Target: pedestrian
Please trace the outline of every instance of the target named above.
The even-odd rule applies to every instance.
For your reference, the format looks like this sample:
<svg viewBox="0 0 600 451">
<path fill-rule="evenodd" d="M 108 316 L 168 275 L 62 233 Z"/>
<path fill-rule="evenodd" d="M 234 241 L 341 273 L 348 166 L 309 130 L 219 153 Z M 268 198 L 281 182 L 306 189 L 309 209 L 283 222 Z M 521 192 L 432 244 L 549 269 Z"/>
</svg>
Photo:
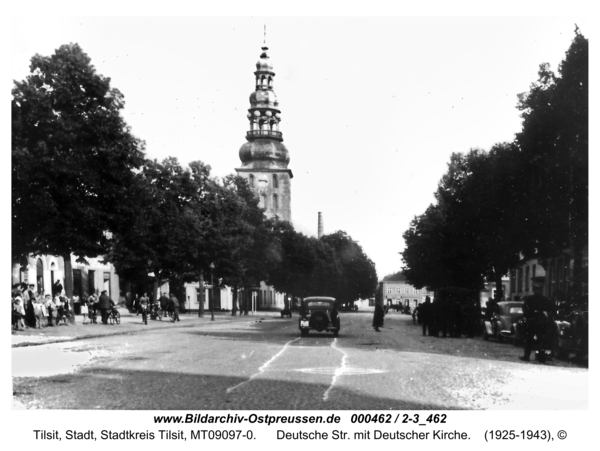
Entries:
<svg viewBox="0 0 600 451">
<path fill-rule="evenodd" d="M 12 285 L 11 298 L 14 300 L 17 296 L 21 296 L 22 292 L 21 294 L 20 284 L 18 283 Z"/>
<path fill-rule="evenodd" d="M 538 353 L 538 359 L 540 363 L 545 363 L 546 359 L 545 351 L 548 311 L 551 308 L 549 299 L 542 295 L 542 284 L 538 282 L 534 282 L 532 287 L 534 294 L 525 297 L 524 302 L 523 309 L 526 321 L 525 326 L 525 344 L 523 356 L 518 356 L 521 361 L 529 361 L 535 343 Z"/>
<path fill-rule="evenodd" d="M 108 324 L 108 318 L 109 312 L 112 306 L 115 305 L 111 298 L 108 295 L 106 290 L 101 292 L 99 300 L 99 306 L 101 314 L 102 324 Z"/>
<path fill-rule="evenodd" d="M 162 292 L 160 297 L 159 300 L 160 305 L 161 313 L 163 317 L 167 317 L 167 313 L 168 307 L 170 302 L 166 292 Z"/>
<path fill-rule="evenodd" d="M 48 326 L 53 328 L 54 324 L 53 318 L 56 314 L 56 306 L 53 301 L 52 297 L 50 294 L 46 294 L 45 297 L 45 304 L 44 304 L 46 308 L 48 316 Z"/>
<path fill-rule="evenodd" d="M 418 316 L 419 315 L 420 305 L 417 305 L 413 310 L 412 315 L 413 325 L 416 325 Z"/>
<path fill-rule="evenodd" d="M 52 289 L 52 295 L 55 296 L 61 295 L 63 290 L 63 287 L 59 280 L 58 280 L 53 284 Z"/>
<path fill-rule="evenodd" d="M 96 318 L 97 312 L 97 300 L 95 295 L 93 294 L 92 294 L 88 297 L 87 302 L 88 312 L 88 316 L 90 320 L 90 324 L 96 324 L 97 322 Z"/>
<path fill-rule="evenodd" d="M 80 302 L 80 313 L 83 317 L 83 324 L 87 324 L 86 319 L 87 318 L 89 317 L 89 308 L 88 303 L 84 302 Z"/>
<path fill-rule="evenodd" d="M 374 329 L 376 332 L 380 332 L 380 327 L 383 327 L 385 313 L 383 308 L 381 304 L 377 302 L 376 301 L 372 325 Z"/>
<path fill-rule="evenodd" d="M 135 294 L 135 296 L 133 300 L 133 311 L 137 312 L 139 315 L 140 302 L 139 298 L 139 294 Z"/>
<path fill-rule="evenodd" d="M 25 316 L 25 312 L 22 303 L 22 296 L 17 296 L 13 299 L 12 312 L 12 324 L 14 329 L 18 331 L 26 328 L 23 322 L 23 317 Z"/>
<path fill-rule="evenodd" d="M 171 306 L 173 314 L 172 322 L 180 321 L 179 316 L 179 302 L 177 298 L 174 294 L 171 294 L 170 297 Z"/>
<path fill-rule="evenodd" d="M 149 307 L 148 302 L 149 299 L 145 296 L 139 298 L 138 308 L 138 312 L 137 314 L 141 313 L 142 315 L 143 322 L 146 326 L 147 324 L 147 316 Z"/>
<path fill-rule="evenodd" d="M 423 336 L 427 335 L 427 333 L 432 336 L 432 309 L 431 298 L 427 295 L 425 302 L 420 306 L 419 311 L 419 318 L 421 325 L 422 323 L 422 328 Z"/>
</svg>

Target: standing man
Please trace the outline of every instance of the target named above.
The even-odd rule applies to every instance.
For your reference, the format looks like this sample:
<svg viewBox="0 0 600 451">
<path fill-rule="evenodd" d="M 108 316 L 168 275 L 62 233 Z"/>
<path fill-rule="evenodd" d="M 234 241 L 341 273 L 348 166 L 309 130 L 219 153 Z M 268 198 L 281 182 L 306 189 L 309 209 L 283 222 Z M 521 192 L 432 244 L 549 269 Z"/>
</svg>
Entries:
<svg viewBox="0 0 600 451">
<path fill-rule="evenodd" d="M 536 346 L 540 363 L 545 363 L 546 359 L 545 350 L 545 340 L 548 310 L 550 307 L 550 301 L 546 297 L 542 295 L 542 284 L 538 282 L 534 282 L 532 287 L 534 294 L 525 297 L 523 309 L 526 320 L 526 323 L 524 355 L 518 358 L 523 361 L 529 361 L 531 352 L 534 344 L 534 336 L 536 339 Z"/>
<path fill-rule="evenodd" d="M 432 319 L 432 309 L 431 298 L 427 295 L 425 302 L 420 306 L 419 311 L 419 317 L 421 320 L 423 335 L 424 336 L 428 334 L 432 336 L 432 329 L 431 325 Z"/>
<path fill-rule="evenodd" d="M 166 318 L 167 317 L 167 313 L 168 307 L 170 302 L 166 292 L 162 292 L 160 297 L 159 300 L 161 312 L 162 316 Z"/>
<path fill-rule="evenodd" d="M 175 295 L 171 294 L 170 298 L 173 311 L 173 317 L 172 322 L 180 321 L 178 313 L 179 311 L 179 302 Z"/>
<path fill-rule="evenodd" d="M 101 294 L 99 301 L 99 306 L 101 313 L 102 324 L 107 324 L 108 320 L 108 315 L 111 307 L 114 303 L 107 294 L 107 290 L 103 290 Z"/>
<path fill-rule="evenodd" d="M 373 327 L 376 332 L 380 332 L 380 327 L 383 327 L 384 321 L 385 312 L 382 305 L 380 303 L 376 302 L 375 307 L 372 325 Z"/>
<path fill-rule="evenodd" d="M 63 290 L 63 287 L 59 280 L 57 280 L 52 287 L 52 289 L 53 297 L 61 295 Z"/>
</svg>

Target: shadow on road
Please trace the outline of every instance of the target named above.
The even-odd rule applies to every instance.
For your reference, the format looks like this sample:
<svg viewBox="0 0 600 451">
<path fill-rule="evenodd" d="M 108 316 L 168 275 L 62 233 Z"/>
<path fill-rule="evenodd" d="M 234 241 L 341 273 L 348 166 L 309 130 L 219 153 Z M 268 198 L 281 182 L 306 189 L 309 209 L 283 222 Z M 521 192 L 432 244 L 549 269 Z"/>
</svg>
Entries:
<svg viewBox="0 0 600 451">
<path fill-rule="evenodd" d="M 248 378 L 218 376 L 206 374 L 182 374 L 174 372 L 126 370 L 116 370 L 104 367 L 84 369 L 76 374 L 56 376 L 47 378 L 16 378 L 13 382 L 13 393 L 25 406 L 44 409 L 87 410 L 230 410 L 436 410 L 446 410 L 452 407 L 406 399 L 390 399 L 361 395 L 343 388 L 335 388 L 328 401 L 323 401 L 323 394 L 329 386 L 325 384 L 296 382 L 270 379 L 266 380 L 256 379 L 228 393 L 227 389 L 248 381 Z"/>
</svg>

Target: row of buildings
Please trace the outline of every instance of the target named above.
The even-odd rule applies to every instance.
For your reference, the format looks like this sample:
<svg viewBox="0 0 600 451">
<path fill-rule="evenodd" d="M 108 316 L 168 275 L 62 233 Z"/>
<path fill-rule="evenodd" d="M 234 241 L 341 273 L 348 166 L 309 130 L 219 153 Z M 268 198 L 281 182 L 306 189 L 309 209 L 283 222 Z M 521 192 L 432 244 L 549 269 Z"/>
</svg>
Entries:
<svg viewBox="0 0 600 451">
<path fill-rule="evenodd" d="M 517 300 L 533 294 L 533 280 L 543 283 L 543 294 L 549 298 L 559 302 L 571 300 L 573 293 L 573 283 L 578 281 L 581 285 L 581 295 L 585 301 L 588 295 L 588 253 L 587 248 L 582 251 L 582 265 L 581 274 L 575 274 L 573 253 L 569 249 L 557 256 L 540 261 L 536 258 L 522 258 L 518 266 L 510 271 L 508 275 L 502 279 L 502 297 L 506 300 Z M 399 304 L 413 308 L 424 301 L 427 295 L 433 300 L 435 293 L 424 288 L 418 289 L 409 284 L 401 271 L 383 279 L 381 283 L 384 302 L 385 305 Z M 488 301 L 495 298 L 497 288 L 495 283 L 486 283 L 480 294 L 481 307 L 485 307 Z"/>
</svg>

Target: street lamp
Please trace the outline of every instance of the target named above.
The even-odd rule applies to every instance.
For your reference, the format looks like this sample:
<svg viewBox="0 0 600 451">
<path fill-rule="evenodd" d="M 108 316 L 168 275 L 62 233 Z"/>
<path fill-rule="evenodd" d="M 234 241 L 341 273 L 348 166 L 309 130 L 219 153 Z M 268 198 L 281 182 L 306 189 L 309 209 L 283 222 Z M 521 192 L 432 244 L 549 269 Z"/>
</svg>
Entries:
<svg viewBox="0 0 600 451">
<path fill-rule="evenodd" d="M 213 275 L 213 271 L 215 267 L 214 263 L 211 263 L 209 267 L 210 268 L 211 280 L 211 300 L 210 304 L 211 310 L 211 321 L 214 321 L 214 296 Z"/>
</svg>

